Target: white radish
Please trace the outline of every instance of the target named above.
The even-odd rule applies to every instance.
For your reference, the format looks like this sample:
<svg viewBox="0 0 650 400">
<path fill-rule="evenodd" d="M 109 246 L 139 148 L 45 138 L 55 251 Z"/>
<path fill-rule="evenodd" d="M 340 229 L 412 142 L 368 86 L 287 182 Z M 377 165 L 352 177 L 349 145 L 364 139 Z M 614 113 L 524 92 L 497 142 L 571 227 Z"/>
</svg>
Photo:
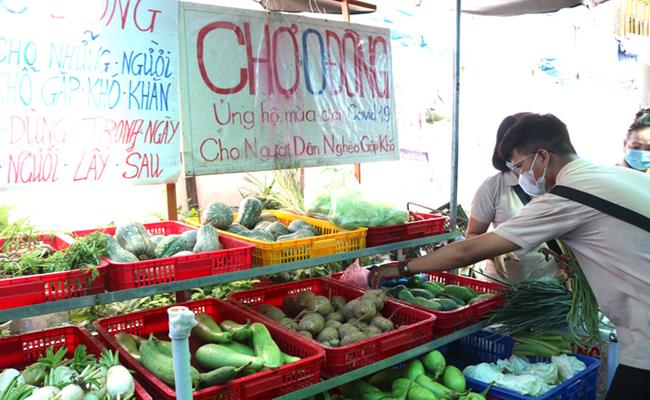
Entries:
<svg viewBox="0 0 650 400">
<path fill-rule="evenodd" d="M 33 391 L 31 395 L 24 400 L 50 400 L 54 398 L 60 391 L 59 387 L 49 386 L 39 388 Z"/>
<path fill-rule="evenodd" d="M 0 395 L 2 395 L 7 389 L 9 385 L 10 385 L 14 378 L 19 377 L 17 381 L 18 384 L 24 383 L 24 379 L 23 379 L 21 374 L 18 370 L 11 368 L 6 368 L 0 375 Z"/>
<path fill-rule="evenodd" d="M 133 378 L 128 370 L 120 364 L 109 368 L 106 378 L 106 391 L 109 396 L 113 398 L 123 398 L 134 393 L 135 389 L 135 384 Z"/>
<path fill-rule="evenodd" d="M 64 387 L 54 398 L 60 400 L 83 400 L 84 396 L 84 392 L 82 388 L 75 384 L 71 384 Z"/>
</svg>

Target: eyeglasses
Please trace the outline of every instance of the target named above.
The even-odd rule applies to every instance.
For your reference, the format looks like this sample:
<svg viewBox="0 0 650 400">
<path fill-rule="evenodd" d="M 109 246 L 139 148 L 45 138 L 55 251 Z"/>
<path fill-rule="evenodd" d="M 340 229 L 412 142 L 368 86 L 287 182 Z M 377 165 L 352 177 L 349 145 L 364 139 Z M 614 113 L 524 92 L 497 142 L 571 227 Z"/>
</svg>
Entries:
<svg viewBox="0 0 650 400">
<path fill-rule="evenodd" d="M 534 156 L 537 153 L 531 153 L 531 154 L 523 158 L 516 162 L 506 161 L 506 166 L 513 172 L 517 174 L 521 174 L 521 166 L 520 164 L 527 159 Z"/>
</svg>

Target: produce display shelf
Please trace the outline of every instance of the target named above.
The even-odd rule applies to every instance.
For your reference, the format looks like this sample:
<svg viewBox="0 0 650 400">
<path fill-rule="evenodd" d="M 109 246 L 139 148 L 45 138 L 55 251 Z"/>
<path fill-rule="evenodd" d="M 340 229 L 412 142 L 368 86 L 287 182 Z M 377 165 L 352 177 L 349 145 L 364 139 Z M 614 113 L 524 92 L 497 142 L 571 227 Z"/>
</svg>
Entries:
<svg viewBox="0 0 650 400">
<path fill-rule="evenodd" d="M 396 355 L 365 366 L 338 376 L 320 382 L 308 387 L 277 398 L 274 400 L 294 400 L 305 399 L 328 390 L 333 389 L 346 383 L 354 381 L 397 364 L 405 362 L 413 358 L 450 343 L 471 334 L 479 331 L 487 326 L 487 322 L 483 321 L 464 328 L 448 335 L 434 340 Z"/>
<path fill-rule="evenodd" d="M 102 304 L 106 304 L 165 293 L 177 292 L 212 285 L 253 278 L 310 267 L 323 264 L 353 259 L 374 254 L 447 241 L 452 241 L 460 235 L 460 231 L 454 231 L 449 233 L 379 246 L 366 248 L 353 251 L 286 263 L 254 268 L 246 270 L 179 281 L 147 286 L 68 299 L 3 310 L 0 310 L 0 321 L 6 321 L 65 311 Z"/>
</svg>

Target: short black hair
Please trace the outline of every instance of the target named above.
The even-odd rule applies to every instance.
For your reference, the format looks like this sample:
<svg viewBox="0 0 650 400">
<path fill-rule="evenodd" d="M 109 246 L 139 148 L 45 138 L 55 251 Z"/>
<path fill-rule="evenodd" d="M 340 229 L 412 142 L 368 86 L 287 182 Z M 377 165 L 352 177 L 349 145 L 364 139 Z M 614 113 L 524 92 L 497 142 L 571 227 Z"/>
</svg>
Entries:
<svg viewBox="0 0 650 400">
<path fill-rule="evenodd" d="M 506 164 L 506 160 L 501 154 L 499 150 L 500 144 L 508 130 L 517 122 L 520 117 L 525 115 L 529 115 L 532 113 L 526 112 L 515 113 L 504 118 L 500 124 L 497 130 L 496 140 L 493 152 L 492 160 L 492 164 L 494 168 L 502 172 L 510 171 Z"/>
<path fill-rule="evenodd" d="M 507 131 L 502 140 L 499 147 L 499 152 L 504 159 L 511 160 L 513 149 L 523 153 L 531 153 L 540 148 L 546 148 L 549 152 L 561 155 L 567 155 L 576 153 L 570 139 L 566 125 L 562 121 L 552 114 L 539 114 L 529 113 L 518 118 L 515 124 Z"/>
<path fill-rule="evenodd" d="M 650 127 L 650 108 L 646 108 L 641 110 L 636 113 L 634 121 L 628 129 L 626 136 L 626 141 L 628 140 L 633 132 Z"/>
</svg>

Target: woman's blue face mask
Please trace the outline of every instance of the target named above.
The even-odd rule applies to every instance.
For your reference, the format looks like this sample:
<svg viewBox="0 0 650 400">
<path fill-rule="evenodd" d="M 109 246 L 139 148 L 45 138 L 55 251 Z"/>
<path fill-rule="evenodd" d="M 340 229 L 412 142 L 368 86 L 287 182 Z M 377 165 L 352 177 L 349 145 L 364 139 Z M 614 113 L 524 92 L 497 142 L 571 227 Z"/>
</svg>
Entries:
<svg viewBox="0 0 650 400">
<path fill-rule="evenodd" d="M 643 171 L 650 169 L 650 151 L 646 150 L 634 149 L 628 149 L 625 156 L 625 160 L 632 168 Z"/>
</svg>

